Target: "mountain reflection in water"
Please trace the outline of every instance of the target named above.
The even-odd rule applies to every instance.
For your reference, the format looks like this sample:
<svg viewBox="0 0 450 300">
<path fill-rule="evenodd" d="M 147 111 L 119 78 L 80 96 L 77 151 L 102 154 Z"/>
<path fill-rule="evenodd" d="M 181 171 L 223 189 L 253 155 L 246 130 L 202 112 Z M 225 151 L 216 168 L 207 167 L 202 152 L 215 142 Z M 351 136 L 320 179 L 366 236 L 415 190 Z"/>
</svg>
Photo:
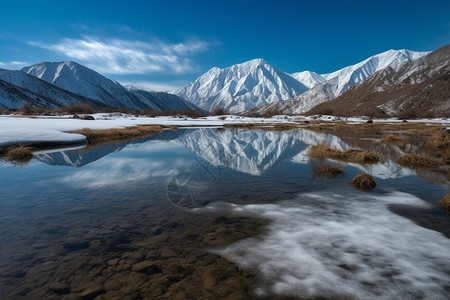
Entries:
<svg viewBox="0 0 450 300">
<path fill-rule="evenodd" d="M 448 179 L 443 173 L 427 170 L 416 171 L 399 166 L 396 162 L 403 149 L 395 145 L 381 143 L 375 138 L 355 139 L 298 129 L 282 131 L 199 128 L 164 132 L 152 137 L 69 150 L 49 150 L 38 152 L 28 166 L 16 167 L 6 163 L 0 164 L 0 192 L 3 198 L 0 202 L 0 298 L 60 298 L 63 294 L 113 297 L 172 298 L 183 292 L 186 298 L 223 298 L 228 295 L 249 299 L 257 295 L 268 296 L 299 295 L 330 298 L 417 298 L 430 296 L 435 292 L 436 299 L 442 299 L 449 290 L 450 273 L 446 251 L 450 234 L 450 219 L 437 206 L 437 201 L 448 188 Z M 341 150 L 356 148 L 380 152 L 381 162 L 374 165 L 342 164 L 346 175 L 333 179 L 315 177 L 307 156 L 310 147 L 319 142 Z M 356 191 L 349 183 L 351 178 L 362 171 L 376 176 L 377 186 L 371 193 Z"/>
</svg>

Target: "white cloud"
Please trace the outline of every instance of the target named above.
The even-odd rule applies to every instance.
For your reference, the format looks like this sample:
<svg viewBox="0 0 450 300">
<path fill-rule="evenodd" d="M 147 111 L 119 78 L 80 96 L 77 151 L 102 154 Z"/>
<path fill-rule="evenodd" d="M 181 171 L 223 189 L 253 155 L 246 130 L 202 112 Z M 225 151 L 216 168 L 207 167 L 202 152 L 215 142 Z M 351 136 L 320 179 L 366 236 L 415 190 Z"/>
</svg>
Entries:
<svg viewBox="0 0 450 300">
<path fill-rule="evenodd" d="M 23 68 L 23 67 L 28 65 L 28 63 L 26 62 L 16 61 L 13 61 L 9 62 L 0 62 L 0 68 L 9 69 L 14 69 L 14 70 Z"/>
<path fill-rule="evenodd" d="M 145 74 L 157 72 L 172 72 L 180 74 L 194 71 L 196 66 L 191 57 L 195 54 L 207 51 L 212 44 L 208 42 L 199 40 L 188 40 L 184 42 L 175 44 L 166 43 L 156 39 L 146 42 L 134 40 L 112 39 L 101 39 L 96 37 L 86 36 L 81 39 L 76 39 L 66 38 L 55 44 L 48 45 L 35 42 L 29 42 L 30 45 L 36 46 L 53 51 L 66 56 L 71 59 L 81 62 L 101 73 L 110 74 Z"/>
<path fill-rule="evenodd" d="M 190 82 L 181 80 L 179 81 L 160 82 L 154 81 L 137 81 L 133 82 L 125 81 L 120 81 L 120 83 L 124 86 L 128 85 L 132 85 L 140 89 L 148 91 L 157 91 L 174 92 L 178 90 L 188 84 Z"/>
<path fill-rule="evenodd" d="M 131 182 L 139 182 L 154 177 L 173 176 L 185 172 L 191 168 L 192 162 L 186 161 L 182 159 L 176 158 L 170 161 L 166 160 L 131 158 L 112 158 L 99 161 L 87 168 L 80 169 L 68 176 L 61 178 L 60 181 L 67 184 L 78 187 L 94 188 L 115 185 L 127 184 Z"/>
</svg>

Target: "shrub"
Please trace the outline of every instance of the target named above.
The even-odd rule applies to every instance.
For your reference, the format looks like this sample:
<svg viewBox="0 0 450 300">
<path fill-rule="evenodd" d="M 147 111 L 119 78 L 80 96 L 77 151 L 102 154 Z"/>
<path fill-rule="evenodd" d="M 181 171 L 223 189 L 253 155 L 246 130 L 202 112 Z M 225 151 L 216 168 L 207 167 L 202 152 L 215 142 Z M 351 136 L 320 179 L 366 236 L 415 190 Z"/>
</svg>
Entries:
<svg viewBox="0 0 450 300">
<path fill-rule="evenodd" d="M 211 110 L 209 114 L 212 116 L 227 115 L 229 114 L 229 110 L 225 108 L 220 106 L 217 106 L 215 107 Z"/>
<path fill-rule="evenodd" d="M 317 159 L 313 159 L 312 161 L 311 159 L 311 164 L 314 176 L 336 177 L 339 175 L 344 175 L 345 171 L 340 165 L 327 163 L 326 161 Z"/>
<path fill-rule="evenodd" d="M 28 102 L 23 102 L 21 108 L 20 106 L 20 111 L 25 114 L 32 114 L 34 111 L 35 107 L 32 103 Z"/>
<path fill-rule="evenodd" d="M 29 147 L 25 147 L 24 145 L 20 145 L 18 146 L 13 148 L 6 153 L 6 159 L 14 163 L 26 164 L 27 163 L 33 158 L 33 153 Z"/>
<path fill-rule="evenodd" d="M 433 158 L 425 155 L 419 154 L 404 154 L 399 158 L 398 162 L 401 166 L 411 168 L 426 169 L 431 168 L 435 168 L 441 164 L 441 162 L 436 159 Z"/>
<path fill-rule="evenodd" d="M 70 114 L 92 114 L 96 112 L 96 111 L 90 104 L 82 103 L 73 103 L 73 104 L 60 108 L 64 111 Z"/>
<path fill-rule="evenodd" d="M 153 116 L 159 116 L 163 115 L 163 112 L 158 110 L 146 108 L 142 109 L 139 112 L 140 115 Z"/>
<path fill-rule="evenodd" d="M 370 190 L 376 187 L 376 182 L 373 176 L 369 174 L 362 173 L 355 176 L 352 180 L 352 182 L 353 186 L 359 189 L 366 190 Z"/>
<path fill-rule="evenodd" d="M 447 193 L 440 199 L 439 204 L 440 208 L 447 214 L 450 215 L 450 193 Z"/>
<path fill-rule="evenodd" d="M 9 114 L 9 112 L 8 108 L 0 107 L 0 115 L 7 114 Z"/>
</svg>

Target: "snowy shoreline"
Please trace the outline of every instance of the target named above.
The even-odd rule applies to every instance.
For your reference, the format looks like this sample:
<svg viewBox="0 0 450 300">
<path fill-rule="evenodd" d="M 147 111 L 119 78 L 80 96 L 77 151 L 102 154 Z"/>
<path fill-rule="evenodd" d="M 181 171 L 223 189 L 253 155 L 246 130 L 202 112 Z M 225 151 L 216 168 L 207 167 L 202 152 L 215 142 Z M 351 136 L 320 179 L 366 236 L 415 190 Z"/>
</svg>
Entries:
<svg viewBox="0 0 450 300">
<path fill-rule="evenodd" d="M 222 126 L 226 124 L 239 123 L 291 123 L 297 121 L 337 121 L 349 123 L 362 123 L 367 121 L 363 118 L 342 118 L 331 116 L 312 116 L 308 117 L 296 116 L 277 116 L 270 118 L 253 118 L 229 115 L 225 117 L 215 116 L 194 119 L 190 118 L 166 116 L 156 117 L 137 117 L 124 114 L 105 114 L 102 113 L 93 115 L 95 120 L 74 119 L 69 116 L 49 117 L 0 116 L 0 147 L 22 144 L 33 143 L 41 143 L 67 145 L 71 145 L 84 143 L 86 139 L 84 135 L 67 133 L 69 131 L 79 130 L 85 128 L 89 128 L 94 130 L 120 128 L 139 125 L 160 125 L 184 127 L 202 127 Z M 421 119 L 419 120 L 411 120 L 408 122 L 421 122 L 426 124 L 433 123 L 450 124 L 450 120 L 446 119 Z M 378 119 L 373 122 L 399 123 L 402 120 L 392 119 Z"/>
</svg>

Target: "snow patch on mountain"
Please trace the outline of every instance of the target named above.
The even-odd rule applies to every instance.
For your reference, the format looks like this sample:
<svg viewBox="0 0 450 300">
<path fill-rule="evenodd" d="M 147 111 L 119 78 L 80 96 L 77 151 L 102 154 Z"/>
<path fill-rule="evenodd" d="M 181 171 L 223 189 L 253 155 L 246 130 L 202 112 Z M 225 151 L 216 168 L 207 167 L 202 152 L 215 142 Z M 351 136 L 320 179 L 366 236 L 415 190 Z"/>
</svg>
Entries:
<svg viewBox="0 0 450 300">
<path fill-rule="evenodd" d="M 279 101 L 256 109 L 256 111 L 261 113 L 273 111 L 277 111 L 281 113 L 303 113 L 320 104 L 331 100 L 339 96 L 354 85 L 364 80 L 379 71 L 388 68 L 395 70 L 399 70 L 403 66 L 428 54 L 430 52 L 417 52 L 404 49 L 400 50 L 391 50 L 372 56 L 361 62 L 341 69 L 331 73 L 323 74 L 319 75 L 313 78 L 324 79 L 320 84 L 316 79 L 317 84 L 307 91 L 287 101 Z M 294 73 L 293 75 L 297 76 L 298 80 L 311 80 L 316 73 L 305 71 L 306 72 Z M 310 84 L 314 84 L 313 80 Z"/>
<path fill-rule="evenodd" d="M 326 79 L 320 75 L 315 72 L 309 71 L 302 71 L 304 72 L 300 72 L 291 74 L 291 76 L 303 84 L 310 89 L 325 81 L 326 81 Z"/>
<path fill-rule="evenodd" d="M 278 69 L 271 66 L 264 59 L 255 59 L 244 63 L 235 65 L 224 69 L 212 68 L 192 83 L 176 92 L 177 95 L 192 102 L 205 110 L 210 110 L 217 106 L 225 107 L 232 112 L 242 112 L 254 107 L 264 105 L 275 101 L 288 99 L 300 94 L 308 89 L 307 87 L 289 75 Z"/>
</svg>

